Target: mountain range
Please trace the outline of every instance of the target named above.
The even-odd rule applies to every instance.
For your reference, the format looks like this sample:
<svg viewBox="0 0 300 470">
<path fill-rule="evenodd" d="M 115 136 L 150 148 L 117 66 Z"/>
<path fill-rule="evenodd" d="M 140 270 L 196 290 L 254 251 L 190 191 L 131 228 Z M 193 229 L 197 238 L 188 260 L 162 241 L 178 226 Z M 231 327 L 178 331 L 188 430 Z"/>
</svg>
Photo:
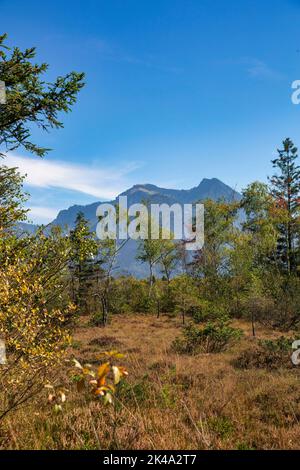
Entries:
<svg viewBox="0 0 300 470">
<path fill-rule="evenodd" d="M 165 203 L 171 205 L 175 203 L 183 204 L 190 203 L 202 202 L 206 199 L 211 199 L 215 200 L 222 199 L 227 201 L 236 200 L 240 200 L 241 195 L 236 191 L 216 178 L 209 179 L 203 178 L 199 185 L 190 189 L 169 189 L 160 187 L 150 184 L 137 184 L 119 195 L 115 200 L 109 202 L 113 204 L 118 203 L 119 196 L 127 196 L 128 206 L 137 203 L 146 202 L 150 204 L 160 204 Z M 73 228 L 77 214 L 81 211 L 90 224 L 91 230 L 95 230 L 98 222 L 96 215 L 97 206 L 102 202 L 98 201 L 94 203 L 86 205 L 75 205 L 59 212 L 56 218 L 51 224 L 60 226 L 69 230 Z M 139 277 L 143 277 L 147 275 L 147 267 L 143 264 L 137 262 L 135 258 L 137 247 L 137 242 L 130 239 L 119 253 L 117 272 L 125 274 L 131 274 Z M 29 231 L 33 231 L 35 227 L 24 223 L 22 228 Z"/>
</svg>

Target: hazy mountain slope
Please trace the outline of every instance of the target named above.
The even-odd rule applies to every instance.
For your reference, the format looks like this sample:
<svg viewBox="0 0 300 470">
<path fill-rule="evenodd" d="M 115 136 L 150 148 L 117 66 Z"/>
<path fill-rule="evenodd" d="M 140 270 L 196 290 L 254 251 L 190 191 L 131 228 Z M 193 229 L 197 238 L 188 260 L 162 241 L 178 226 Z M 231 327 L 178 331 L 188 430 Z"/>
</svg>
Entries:
<svg viewBox="0 0 300 470">
<path fill-rule="evenodd" d="M 183 204 L 186 203 L 193 203 L 210 198 L 216 200 L 223 198 L 228 201 L 233 200 L 238 200 L 241 198 L 240 194 L 216 178 L 210 179 L 203 179 L 198 186 L 187 190 L 183 190 L 162 188 L 151 184 L 137 184 L 124 192 L 119 196 L 127 196 L 128 206 L 135 203 L 139 203 L 143 202 L 160 204 L 165 203 L 171 205 L 175 203 Z M 64 228 L 69 229 L 73 228 L 77 214 L 81 211 L 89 222 L 92 230 L 95 230 L 97 223 L 96 210 L 100 202 L 96 202 L 85 206 L 75 205 L 67 209 L 60 211 L 57 217 L 52 223 L 52 225 L 58 225 Z M 121 273 L 129 273 L 139 277 L 147 276 L 147 268 L 145 265 L 138 263 L 135 259 L 137 247 L 137 241 L 129 240 L 125 245 L 119 255 L 117 264 L 118 266 L 117 271 Z M 119 195 L 114 201 L 109 201 L 112 203 L 117 203 Z"/>
<path fill-rule="evenodd" d="M 210 198 L 214 200 L 222 198 L 228 200 L 240 200 L 240 194 L 216 178 L 211 179 L 203 179 L 198 186 L 187 190 L 182 190 L 161 188 L 150 184 L 143 184 L 135 185 L 131 188 L 120 194 L 120 196 L 127 196 L 128 205 L 145 201 L 152 203 L 167 203 L 169 204 L 178 203 L 182 204 L 187 203 L 193 203 Z M 75 205 L 65 210 L 60 211 L 57 217 L 53 222 L 54 225 L 73 227 L 78 212 L 81 211 L 90 222 L 92 228 L 97 224 L 96 210 L 100 202 L 96 202 L 85 206 Z M 118 197 L 110 203 L 117 203 Z"/>
<path fill-rule="evenodd" d="M 19 222 L 17 226 L 20 233 L 30 234 L 34 234 L 37 229 L 38 229 L 38 225 L 36 225 L 28 223 L 23 222 Z"/>
</svg>

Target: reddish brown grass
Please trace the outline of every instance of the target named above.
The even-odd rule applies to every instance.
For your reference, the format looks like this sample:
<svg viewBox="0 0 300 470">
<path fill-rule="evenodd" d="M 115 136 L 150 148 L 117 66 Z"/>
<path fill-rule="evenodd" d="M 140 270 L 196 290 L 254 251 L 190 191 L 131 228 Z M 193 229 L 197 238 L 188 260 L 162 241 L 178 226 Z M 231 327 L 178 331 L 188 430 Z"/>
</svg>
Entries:
<svg viewBox="0 0 300 470">
<path fill-rule="evenodd" d="M 244 336 L 240 342 L 224 353 L 214 354 L 200 354 L 196 356 L 180 356 L 169 349 L 175 337 L 179 335 L 182 327 L 179 319 L 164 317 L 156 320 L 153 316 L 140 314 L 132 316 L 116 315 L 105 329 L 89 326 L 87 317 L 82 318 L 75 334 L 76 347 L 70 353 L 84 362 L 97 362 L 100 350 L 117 349 L 127 355 L 124 363 L 130 374 L 126 383 L 122 386 L 116 402 L 116 409 L 106 407 L 89 396 L 79 395 L 72 387 L 64 412 L 56 416 L 46 402 L 45 397 L 8 417 L 2 426 L 0 433 L 1 448 L 26 449 L 232 449 L 299 449 L 300 435 L 300 403 L 299 368 L 281 369 L 271 372 L 260 369 L 238 370 L 231 363 L 244 350 L 253 346 L 258 340 L 251 337 L 251 326 L 244 322 L 235 322 L 244 332 Z M 277 334 L 258 326 L 256 338 L 272 338 Z"/>
</svg>

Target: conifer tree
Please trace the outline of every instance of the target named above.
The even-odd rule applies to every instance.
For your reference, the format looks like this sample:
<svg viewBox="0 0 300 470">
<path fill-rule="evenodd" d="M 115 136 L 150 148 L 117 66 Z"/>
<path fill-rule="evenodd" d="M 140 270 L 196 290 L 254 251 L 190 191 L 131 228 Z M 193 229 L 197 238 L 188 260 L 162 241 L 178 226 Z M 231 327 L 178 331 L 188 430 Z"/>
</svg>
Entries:
<svg viewBox="0 0 300 470">
<path fill-rule="evenodd" d="M 70 72 L 64 76 L 60 76 L 52 83 L 46 83 L 44 76 L 48 69 L 48 64 L 44 63 L 39 64 L 34 62 L 36 51 L 34 47 L 21 51 L 17 46 L 11 50 L 6 44 L 7 35 L 3 33 L 0 37 L 0 80 L 5 83 L 6 97 L 5 105 L 0 103 L 0 157 L 2 146 L 4 151 L 13 150 L 21 146 L 26 150 L 39 156 L 45 155 L 49 149 L 39 146 L 31 140 L 33 124 L 44 130 L 52 128 L 62 128 L 63 124 L 60 119 L 60 112 L 69 112 L 76 101 L 78 93 L 84 85 L 84 73 Z"/>
<path fill-rule="evenodd" d="M 271 192 L 276 201 L 277 206 L 281 209 L 281 221 L 279 225 L 280 235 L 278 245 L 278 257 L 284 269 L 289 275 L 297 270 L 297 258 L 296 254 L 299 241 L 299 223 L 300 201 L 300 168 L 297 164 L 297 149 L 291 140 L 288 138 L 283 141 L 283 149 L 278 149 L 278 157 L 272 161 L 273 167 L 278 170 L 278 174 L 273 175 L 270 179 L 271 185 Z"/>
<path fill-rule="evenodd" d="M 99 272 L 100 266 L 100 262 L 97 257 L 98 251 L 98 243 L 90 229 L 89 225 L 82 212 L 79 212 L 76 218 L 75 227 L 70 233 L 71 250 L 70 255 L 70 268 L 73 275 L 73 296 L 76 304 L 82 313 L 86 313 L 88 296 L 94 280 Z M 74 279 L 76 284 L 74 286 Z"/>
</svg>

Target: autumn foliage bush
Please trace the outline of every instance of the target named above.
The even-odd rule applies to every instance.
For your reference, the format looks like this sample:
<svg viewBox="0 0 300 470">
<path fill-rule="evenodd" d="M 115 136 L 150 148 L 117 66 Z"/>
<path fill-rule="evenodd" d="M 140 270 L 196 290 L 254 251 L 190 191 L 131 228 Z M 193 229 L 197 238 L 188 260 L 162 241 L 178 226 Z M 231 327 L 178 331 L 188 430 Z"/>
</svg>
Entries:
<svg viewBox="0 0 300 470">
<path fill-rule="evenodd" d="M 74 307 L 64 299 L 62 291 L 64 284 L 61 271 L 58 270 L 60 263 L 64 263 L 64 241 L 49 237 L 45 242 L 43 235 L 39 234 L 30 241 L 32 248 L 25 250 L 19 250 L 15 255 L 13 264 L 8 261 L 0 267 L 0 334 L 5 343 L 8 360 L 6 364 L 1 365 L 0 386 L 0 417 L 20 406 L 41 390 L 47 376 L 52 370 L 54 366 L 59 364 L 70 341 L 67 325 L 70 317 L 74 314 Z M 36 256 L 28 256 L 32 249 Z M 42 258 L 45 264 L 40 264 Z"/>
</svg>

